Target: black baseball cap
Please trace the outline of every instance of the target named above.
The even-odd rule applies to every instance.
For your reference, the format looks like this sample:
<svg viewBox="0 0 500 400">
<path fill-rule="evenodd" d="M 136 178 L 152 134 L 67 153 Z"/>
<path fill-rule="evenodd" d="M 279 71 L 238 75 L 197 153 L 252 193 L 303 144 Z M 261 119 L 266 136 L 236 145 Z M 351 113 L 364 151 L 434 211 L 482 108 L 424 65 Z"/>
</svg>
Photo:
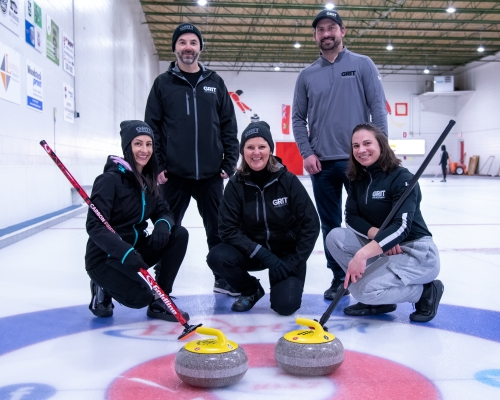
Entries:
<svg viewBox="0 0 500 400">
<path fill-rule="evenodd" d="M 332 20 L 342 27 L 342 20 L 338 13 L 336 11 L 328 10 L 323 10 L 317 15 L 312 24 L 312 27 L 315 28 L 318 23 L 321 19 L 328 18 Z"/>
</svg>

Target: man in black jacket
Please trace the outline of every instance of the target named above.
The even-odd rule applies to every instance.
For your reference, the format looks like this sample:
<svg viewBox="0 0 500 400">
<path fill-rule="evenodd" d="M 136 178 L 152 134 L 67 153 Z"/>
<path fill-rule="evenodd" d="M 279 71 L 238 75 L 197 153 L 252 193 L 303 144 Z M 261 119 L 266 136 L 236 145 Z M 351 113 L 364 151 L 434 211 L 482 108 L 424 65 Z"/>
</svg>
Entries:
<svg viewBox="0 0 500 400">
<path fill-rule="evenodd" d="M 223 193 L 223 180 L 233 175 L 238 158 L 237 125 L 233 105 L 224 82 L 221 77 L 198 62 L 200 54 L 203 49 L 203 41 L 200 31 L 189 22 L 177 26 L 172 38 L 172 49 L 178 61 L 171 63 L 167 71 L 156 78 L 147 101 L 145 116 L 145 121 L 154 131 L 156 150 L 161 172 L 158 176 L 158 183 L 162 185 L 163 194 L 170 206 L 175 218 L 175 223 L 180 225 L 192 196 L 197 202 L 197 206 L 205 227 L 209 250 L 221 242 L 218 233 L 218 209 Z M 237 296 L 233 289 L 221 278 L 215 275 L 214 291 Z"/>
</svg>

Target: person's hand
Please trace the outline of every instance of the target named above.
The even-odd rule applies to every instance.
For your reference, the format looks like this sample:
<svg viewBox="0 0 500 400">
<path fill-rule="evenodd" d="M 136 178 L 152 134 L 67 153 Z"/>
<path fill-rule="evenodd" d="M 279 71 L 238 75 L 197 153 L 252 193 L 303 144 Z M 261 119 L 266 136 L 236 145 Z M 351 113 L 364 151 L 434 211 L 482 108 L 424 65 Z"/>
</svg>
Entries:
<svg viewBox="0 0 500 400">
<path fill-rule="evenodd" d="M 359 278 L 360 279 L 365 271 L 366 267 L 366 259 L 365 259 L 356 255 L 353 258 L 348 264 L 348 268 L 344 282 L 344 288 L 347 289 L 350 280 L 355 284 Z"/>
<path fill-rule="evenodd" d="M 165 247 L 169 240 L 170 236 L 170 232 L 168 224 L 164 221 L 158 221 L 155 226 L 148 242 L 148 245 L 152 247 L 154 251 L 155 250 L 159 250 Z"/>
<path fill-rule="evenodd" d="M 397 245 L 385 252 L 385 255 L 389 256 L 393 255 L 402 254 L 403 252 L 400 247 L 398 243 Z"/>
<path fill-rule="evenodd" d="M 167 170 L 165 170 L 159 173 L 157 178 L 157 182 L 159 185 L 164 184 L 168 181 L 168 178 L 166 176 Z"/>
<path fill-rule="evenodd" d="M 262 264 L 265 267 L 269 269 L 269 273 L 271 280 L 276 281 L 281 281 L 285 279 L 289 276 L 290 270 L 289 266 L 282 260 L 268 250 L 262 247 L 255 256 Z"/>
<path fill-rule="evenodd" d="M 313 154 L 309 156 L 304 160 L 304 167 L 306 171 L 310 174 L 315 174 L 322 171 L 321 163 L 317 156 Z"/>
<path fill-rule="evenodd" d="M 134 249 L 133 251 L 128 254 L 123 263 L 124 267 L 133 271 L 137 272 L 142 268 L 146 270 L 150 267 L 143 261 L 143 260 L 140 254 Z"/>
<path fill-rule="evenodd" d="M 222 170 L 220 175 L 222 179 L 228 179 L 229 177 L 229 176 L 226 172 Z"/>
</svg>

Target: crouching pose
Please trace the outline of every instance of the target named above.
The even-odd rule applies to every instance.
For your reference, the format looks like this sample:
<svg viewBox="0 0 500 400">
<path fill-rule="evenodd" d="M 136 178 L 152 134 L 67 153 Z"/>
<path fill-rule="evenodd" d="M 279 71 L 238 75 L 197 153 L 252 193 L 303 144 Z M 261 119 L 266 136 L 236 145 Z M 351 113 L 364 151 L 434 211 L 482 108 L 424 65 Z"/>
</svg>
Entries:
<svg viewBox="0 0 500 400">
<path fill-rule="evenodd" d="M 91 279 L 91 291 L 92 297 L 89 308 L 93 314 L 99 317 L 110 317 L 113 313 L 112 297 L 123 305 L 133 308 L 141 308 L 148 306 L 147 315 L 152 318 L 157 318 L 169 321 L 178 321 L 174 317 L 139 274 L 140 268 L 147 269 L 161 261 L 161 268 L 156 271 L 156 281 L 167 295 L 172 291 L 172 286 L 185 255 L 188 241 L 188 231 L 181 226 L 174 226 L 174 219 L 166 202 L 160 194 L 156 180 L 157 172 L 157 163 L 154 154 L 153 132 L 148 125 L 141 121 L 122 121 L 121 126 L 121 142 L 124 158 L 109 156 L 102 175 L 97 177 L 93 186 L 91 198 L 92 202 L 117 233 L 110 232 L 91 209 L 88 213 L 86 227 L 89 236 L 85 258 L 87 272 Z M 146 231 L 148 218 L 155 224 L 152 233 L 149 237 Z M 189 316 L 182 311 L 183 316 L 188 320 Z"/>
<path fill-rule="evenodd" d="M 208 264 L 213 271 L 226 279 L 229 284 L 241 294 L 231 307 L 233 311 L 249 311 L 263 295 L 264 291 L 258 279 L 247 272 L 269 269 L 271 309 L 282 315 L 291 315 L 300 307 L 306 272 L 306 262 L 312 251 L 319 233 L 319 218 L 312 202 L 304 187 L 295 175 L 291 173 L 272 155 L 274 144 L 269 126 L 265 121 L 251 123 L 243 132 L 240 145 L 240 152 L 243 156 L 240 167 L 227 184 L 219 212 L 219 231 L 222 243 L 211 249 L 207 258 Z"/>
<path fill-rule="evenodd" d="M 347 173 L 350 180 L 350 188 L 346 204 L 346 228 L 334 228 L 327 236 L 326 244 L 331 254 L 346 272 L 345 288 L 351 280 L 350 292 L 359 303 L 345 308 L 343 313 L 353 316 L 361 316 L 381 314 L 394 311 L 399 303 L 407 302 L 415 303 L 415 311 L 410 316 L 410 320 L 416 322 L 427 322 L 435 317 L 444 288 L 442 282 L 434 279 L 438 276 L 440 265 L 438 250 L 420 212 L 421 192 L 417 183 L 386 228 L 380 232 L 379 228 L 402 194 L 413 176 L 408 170 L 400 166 L 400 161 L 389 146 L 387 139 L 378 128 L 371 124 L 360 124 L 353 129 L 352 146 Z"/>
</svg>

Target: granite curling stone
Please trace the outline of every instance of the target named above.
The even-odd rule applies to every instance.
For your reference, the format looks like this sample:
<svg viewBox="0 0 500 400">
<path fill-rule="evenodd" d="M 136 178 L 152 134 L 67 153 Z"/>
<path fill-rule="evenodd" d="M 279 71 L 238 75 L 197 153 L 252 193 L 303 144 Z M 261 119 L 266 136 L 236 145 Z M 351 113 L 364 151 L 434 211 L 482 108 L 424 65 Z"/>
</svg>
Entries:
<svg viewBox="0 0 500 400">
<path fill-rule="evenodd" d="M 184 382 L 192 386 L 212 388 L 231 385 L 239 381 L 245 374 L 248 369 L 248 359 L 246 354 L 242 347 L 238 346 L 235 342 L 228 340 L 220 330 L 204 327 L 200 327 L 196 329 L 198 334 L 216 336 L 216 338 L 192 341 L 188 343 L 182 348 L 178 352 L 175 359 L 175 371 L 178 377 Z"/>
<path fill-rule="evenodd" d="M 305 376 L 317 376 L 326 375 L 331 373 L 340 367 L 344 359 L 344 348 L 340 340 L 330 333 L 326 332 L 323 328 L 317 321 L 301 318 L 297 318 L 296 324 L 310 327 L 306 330 L 298 330 L 290 332 L 280 338 L 275 348 L 275 360 L 282 369 L 291 374 Z"/>
</svg>

